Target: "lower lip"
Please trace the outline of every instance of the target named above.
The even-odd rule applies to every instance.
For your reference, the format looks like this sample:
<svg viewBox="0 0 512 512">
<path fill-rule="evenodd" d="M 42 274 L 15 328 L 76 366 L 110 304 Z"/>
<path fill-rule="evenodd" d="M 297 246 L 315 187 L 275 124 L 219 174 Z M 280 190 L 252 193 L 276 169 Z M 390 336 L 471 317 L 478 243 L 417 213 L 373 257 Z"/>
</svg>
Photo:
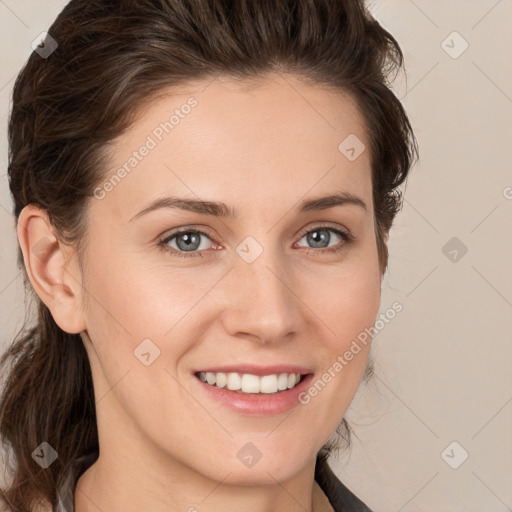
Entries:
<svg viewBox="0 0 512 512">
<path fill-rule="evenodd" d="M 209 397 L 236 412 L 256 416 L 268 416 L 283 413 L 295 407 L 300 403 L 298 397 L 303 392 L 308 388 L 313 378 L 313 374 L 308 374 L 302 378 L 301 382 L 293 388 L 270 394 L 259 393 L 257 394 L 244 394 L 233 391 L 226 388 L 221 388 L 204 382 L 194 375 L 193 377 L 205 391 Z"/>
</svg>

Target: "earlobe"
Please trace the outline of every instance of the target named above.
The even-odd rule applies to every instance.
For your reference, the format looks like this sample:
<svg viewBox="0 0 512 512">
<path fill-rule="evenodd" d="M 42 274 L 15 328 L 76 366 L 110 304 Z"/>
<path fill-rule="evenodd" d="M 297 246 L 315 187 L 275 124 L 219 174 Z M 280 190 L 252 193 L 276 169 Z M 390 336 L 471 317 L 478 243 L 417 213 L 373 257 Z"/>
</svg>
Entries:
<svg viewBox="0 0 512 512">
<path fill-rule="evenodd" d="M 31 283 L 36 293 L 49 309 L 57 325 L 67 333 L 79 333 L 86 329 L 85 319 L 80 307 L 82 298 L 81 276 L 79 270 L 71 265 L 74 253 L 73 248 L 62 243 L 56 235 L 45 210 L 39 208 L 33 205 L 27 205 L 20 214 L 17 226 L 17 236 L 23 255 L 25 267 Z"/>
</svg>

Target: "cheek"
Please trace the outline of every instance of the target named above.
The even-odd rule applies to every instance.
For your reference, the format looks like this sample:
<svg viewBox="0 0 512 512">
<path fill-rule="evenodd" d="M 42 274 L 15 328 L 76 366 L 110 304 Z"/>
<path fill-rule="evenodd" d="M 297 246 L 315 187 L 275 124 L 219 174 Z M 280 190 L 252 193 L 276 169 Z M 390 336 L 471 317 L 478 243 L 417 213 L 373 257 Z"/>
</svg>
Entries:
<svg viewBox="0 0 512 512">
<path fill-rule="evenodd" d="M 309 295 L 311 308 L 318 312 L 322 325 L 329 327 L 324 329 L 325 335 L 320 338 L 323 344 L 322 370 L 311 384 L 303 403 L 308 404 L 329 428 L 334 427 L 339 422 L 354 396 L 359 386 L 368 361 L 372 341 L 370 328 L 374 326 L 380 308 L 381 288 L 381 279 L 376 258 L 369 250 L 366 256 L 352 260 L 341 266 L 339 272 L 331 272 L 323 288 Z M 332 411 L 339 411 L 338 417 L 332 415 Z"/>
<path fill-rule="evenodd" d="M 118 257 L 108 261 L 95 260 L 88 266 L 88 280 L 89 302 L 87 314 L 89 334 L 95 349 L 89 351 L 93 369 L 97 396 L 106 398 L 101 402 L 101 412 L 110 409 L 120 416 L 128 416 L 138 425 L 150 430 L 169 423 L 174 417 L 174 425 L 179 425 L 176 419 L 182 416 L 181 406 L 186 400 L 186 395 L 175 379 L 177 364 L 195 337 L 183 335 L 182 321 L 198 299 L 198 292 L 173 275 L 151 268 L 144 268 L 133 261 L 123 260 Z M 154 420 L 147 424 L 148 414 Z M 165 399 L 166 406 L 162 407 Z"/>
<path fill-rule="evenodd" d="M 88 290 L 89 294 L 88 329 L 91 337 L 95 342 L 96 352 L 101 363 L 102 371 L 110 382 L 114 382 L 130 369 L 139 370 L 142 365 L 136 354 L 151 351 L 152 368 L 159 367 L 169 369 L 173 374 L 181 358 L 201 336 L 201 327 L 206 317 L 213 321 L 211 306 L 206 295 L 226 270 L 203 270 L 171 267 L 164 262 L 144 264 L 142 256 L 119 255 L 109 258 L 105 250 L 105 257 L 96 259 L 88 266 Z"/>
<path fill-rule="evenodd" d="M 304 300 L 316 314 L 321 324 L 325 327 L 323 339 L 331 355 L 345 350 L 350 345 L 351 341 L 367 328 L 373 326 L 380 307 L 381 293 L 381 279 L 376 258 L 371 258 L 371 253 L 367 256 L 348 258 L 337 267 L 324 268 L 321 272 L 307 273 L 308 277 L 302 280 L 302 296 Z"/>
<path fill-rule="evenodd" d="M 106 250 L 103 259 L 96 258 L 89 267 L 88 288 L 93 299 L 95 312 L 102 316 L 108 325 L 118 324 L 113 327 L 131 337 L 135 341 L 139 338 L 161 337 L 174 325 L 177 316 L 182 315 L 183 306 L 191 301 L 194 294 L 190 280 L 185 280 L 179 270 L 174 271 L 161 265 L 157 267 L 150 262 L 146 262 L 143 255 L 118 254 L 112 246 L 110 254 Z"/>
</svg>

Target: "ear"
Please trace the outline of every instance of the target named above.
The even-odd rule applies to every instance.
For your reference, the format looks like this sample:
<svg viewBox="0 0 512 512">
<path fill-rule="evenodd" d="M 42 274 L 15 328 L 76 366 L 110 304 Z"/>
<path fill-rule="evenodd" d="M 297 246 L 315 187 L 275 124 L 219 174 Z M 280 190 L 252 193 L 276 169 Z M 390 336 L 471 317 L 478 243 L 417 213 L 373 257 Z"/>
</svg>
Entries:
<svg viewBox="0 0 512 512">
<path fill-rule="evenodd" d="M 76 253 L 73 247 L 63 244 L 56 235 L 45 210 L 39 208 L 33 205 L 27 205 L 20 214 L 17 226 L 17 236 L 23 255 L 25 267 L 31 283 L 36 293 L 49 309 L 56 323 L 62 330 L 71 334 L 79 333 L 86 329 L 85 318 L 81 309 L 83 293 L 82 283 L 82 277 L 76 261 Z"/>
</svg>

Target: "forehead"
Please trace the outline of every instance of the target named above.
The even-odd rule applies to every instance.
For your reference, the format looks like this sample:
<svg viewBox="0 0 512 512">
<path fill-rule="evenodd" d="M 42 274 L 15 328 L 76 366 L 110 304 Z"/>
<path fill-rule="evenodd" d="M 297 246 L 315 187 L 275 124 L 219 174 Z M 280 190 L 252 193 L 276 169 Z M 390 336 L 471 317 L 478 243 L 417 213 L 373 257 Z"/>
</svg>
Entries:
<svg viewBox="0 0 512 512">
<path fill-rule="evenodd" d="M 293 75 L 270 74 L 257 80 L 241 82 L 227 77 L 198 81 L 163 91 L 144 106 L 135 122 L 125 133 L 109 145 L 110 165 L 100 186 L 111 181 L 101 208 L 113 207 L 123 218 L 147 202 L 165 194 L 181 195 L 193 198 L 220 200 L 237 206 L 237 210 L 248 213 L 276 207 L 276 197 L 289 206 L 308 193 L 315 195 L 329 191 L 347 191 L 369 199 L 371 192 L 370 156 L 364 122 L 355 102 L 348 94 L 329 88 L 305 83 Z M 354 153 L 345 153 L 355 147 L 357 159 L 349 158 Z"/>
</svg>

